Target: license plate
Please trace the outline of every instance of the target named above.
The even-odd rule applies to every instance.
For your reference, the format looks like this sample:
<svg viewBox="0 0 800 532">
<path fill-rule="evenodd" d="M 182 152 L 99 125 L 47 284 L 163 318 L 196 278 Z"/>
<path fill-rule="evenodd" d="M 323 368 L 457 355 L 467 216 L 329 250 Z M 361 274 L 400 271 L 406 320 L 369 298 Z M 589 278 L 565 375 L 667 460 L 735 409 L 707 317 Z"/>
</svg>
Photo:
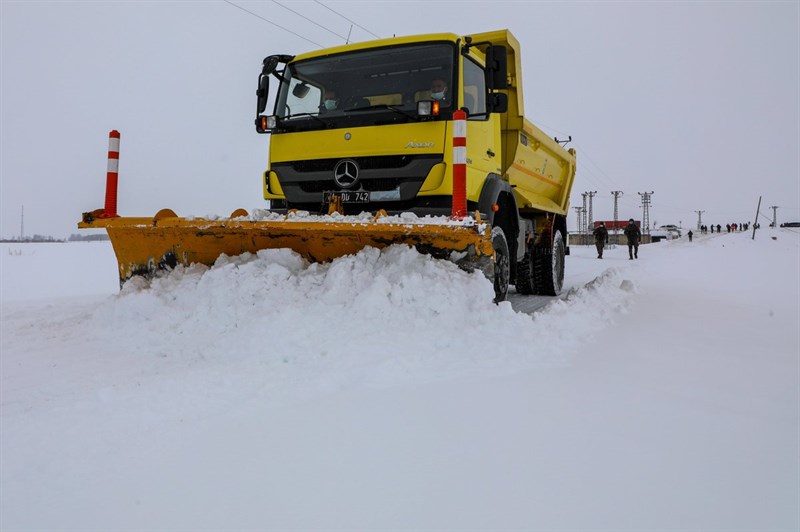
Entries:
<svg viewBox="0 0 800 532">
<path fill-rule="evenodd" d="M 370 192 L 366 191 L 327 191 L 323 193 L 323 198 L 325 203 L 331 203 L 334 197 L 339 196 L 343 203 L 366 203 L 370 202 Z"/>
</svg>

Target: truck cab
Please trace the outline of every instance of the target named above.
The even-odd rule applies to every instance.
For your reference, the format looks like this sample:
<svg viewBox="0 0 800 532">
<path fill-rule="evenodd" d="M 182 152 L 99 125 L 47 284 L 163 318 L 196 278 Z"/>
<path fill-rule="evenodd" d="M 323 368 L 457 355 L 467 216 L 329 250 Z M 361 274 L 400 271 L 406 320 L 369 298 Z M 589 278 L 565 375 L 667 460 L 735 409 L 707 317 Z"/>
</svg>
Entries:
<svg viewBox="0 0 800 532">
<path fill-rule="evenodd" d="M 452 112 L 462 108 L 468 115 L 467 175 L 468 197 L 476 208 L 483 181 L 489 173 L 501 174 L 501 114 L 504 110 L 505 95 L 493 92 L 494 79 L 506 80 L 506 72 L 493 65 L 487 72 L 486 53 L 476 46 L 464 46 L 464 41 L 454 34 L 436 34 L 355 44 L 297 56 L 272 56 L 264 62 L 274 68 L 270 73 L 279 81 L 272 114 L 257 118 L 257 131 L 270 133 L 270 167 L 264 177 L 264 197 L 280 207 L 319 211 L 333 194 L 343 197 L 345 214 L 364 211 L 413 212 L 420 214 L 449 214 L 453 180 L 445 178 L 452 165 Z M 276 68 L 284 60 L 282 70 Z"/>
</svg>

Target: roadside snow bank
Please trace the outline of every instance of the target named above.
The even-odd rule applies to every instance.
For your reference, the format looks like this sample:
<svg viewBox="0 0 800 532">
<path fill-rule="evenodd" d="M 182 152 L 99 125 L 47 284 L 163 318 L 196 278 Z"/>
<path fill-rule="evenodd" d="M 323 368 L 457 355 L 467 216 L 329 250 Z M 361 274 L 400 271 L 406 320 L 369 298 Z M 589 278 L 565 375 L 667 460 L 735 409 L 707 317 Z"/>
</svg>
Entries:
<svg viewBox="0 0 800 532">
<path fill-rule="evenodd" d="M 119 288 L 117 263 L 111 243 L 105 240 L 96 242 L 42 243 L 0 243 L 0 303 L 5 304 L 12 302 L 41 300 L 51 302 L 57 299 L 114 294 Z"/>
</svg>

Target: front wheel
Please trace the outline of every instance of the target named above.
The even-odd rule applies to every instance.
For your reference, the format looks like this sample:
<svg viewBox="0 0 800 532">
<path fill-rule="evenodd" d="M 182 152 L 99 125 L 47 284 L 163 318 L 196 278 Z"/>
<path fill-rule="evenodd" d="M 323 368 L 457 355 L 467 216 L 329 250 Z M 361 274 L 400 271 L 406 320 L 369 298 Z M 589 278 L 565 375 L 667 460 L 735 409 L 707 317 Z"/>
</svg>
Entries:
<svg viewBox="0 0 800 532">
<path fill-rule="evenodd" d="M 503 231 L 500 227 L 492 227 L 492 245 L 494 249 L 494 276 L 495 304 L 505 300 L 508 292 L 510 275 L 510 253 L 506 237 Z"/>
</svg>

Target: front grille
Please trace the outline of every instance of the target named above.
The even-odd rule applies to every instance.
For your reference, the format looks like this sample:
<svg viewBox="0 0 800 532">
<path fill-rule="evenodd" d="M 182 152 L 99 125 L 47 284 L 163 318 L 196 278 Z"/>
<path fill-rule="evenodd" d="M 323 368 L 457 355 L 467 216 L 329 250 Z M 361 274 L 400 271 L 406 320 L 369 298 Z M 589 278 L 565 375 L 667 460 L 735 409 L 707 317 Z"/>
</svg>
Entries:
<svg viewBox="0 0 800 532">
<path fill-rule="evenodd" d="M 388 191 L 397 189 L 404 180 L 397 178 L 390 178 L 386 179 L 377 179 L 363 180 L 359 181 L 360 188 L 355 190 L 376 191 Z M 338 190 L 339 186 L 332 180 L 308 181 L 297 183 L 302 191 L 308 193 L 315 193 L 327 191 Z"/>
<path fill-rule="evenodd" d="M 356 157 L 352 158 L 359 166 L 361 170 L 382 169 L 394 169 L 401 168 L 408 165 L 415 158 L 412 156 L 399 155 L 394 156 Z M 333 172 L 335 165 L 343 158 L 326 159 L 295 161 L 290 163 L 293 170 L 299 173 L 321 172 L 328 171 Z"/>
<path fill-rule="evenodd" d="M 394 155 L 367 157 L 351 157 L 359 166 L 359 180 L 354 189 L 378 193 L 383 192 L 399 191 L 399 199 L 390 201 L 405 201 L 414 197 L 434 165 L 442 162 L 443 158 L 440 154 L 426 154 L 422 155 Z M 294 161 L 273 164 L 271 168 L 277 175 L 283 189 L 288 204 L 310 204 L 322 201 L 322 192 L 340 190 L 334 179 L 334 166 L 345 158 L 325 159 Z"/>
</svg>

